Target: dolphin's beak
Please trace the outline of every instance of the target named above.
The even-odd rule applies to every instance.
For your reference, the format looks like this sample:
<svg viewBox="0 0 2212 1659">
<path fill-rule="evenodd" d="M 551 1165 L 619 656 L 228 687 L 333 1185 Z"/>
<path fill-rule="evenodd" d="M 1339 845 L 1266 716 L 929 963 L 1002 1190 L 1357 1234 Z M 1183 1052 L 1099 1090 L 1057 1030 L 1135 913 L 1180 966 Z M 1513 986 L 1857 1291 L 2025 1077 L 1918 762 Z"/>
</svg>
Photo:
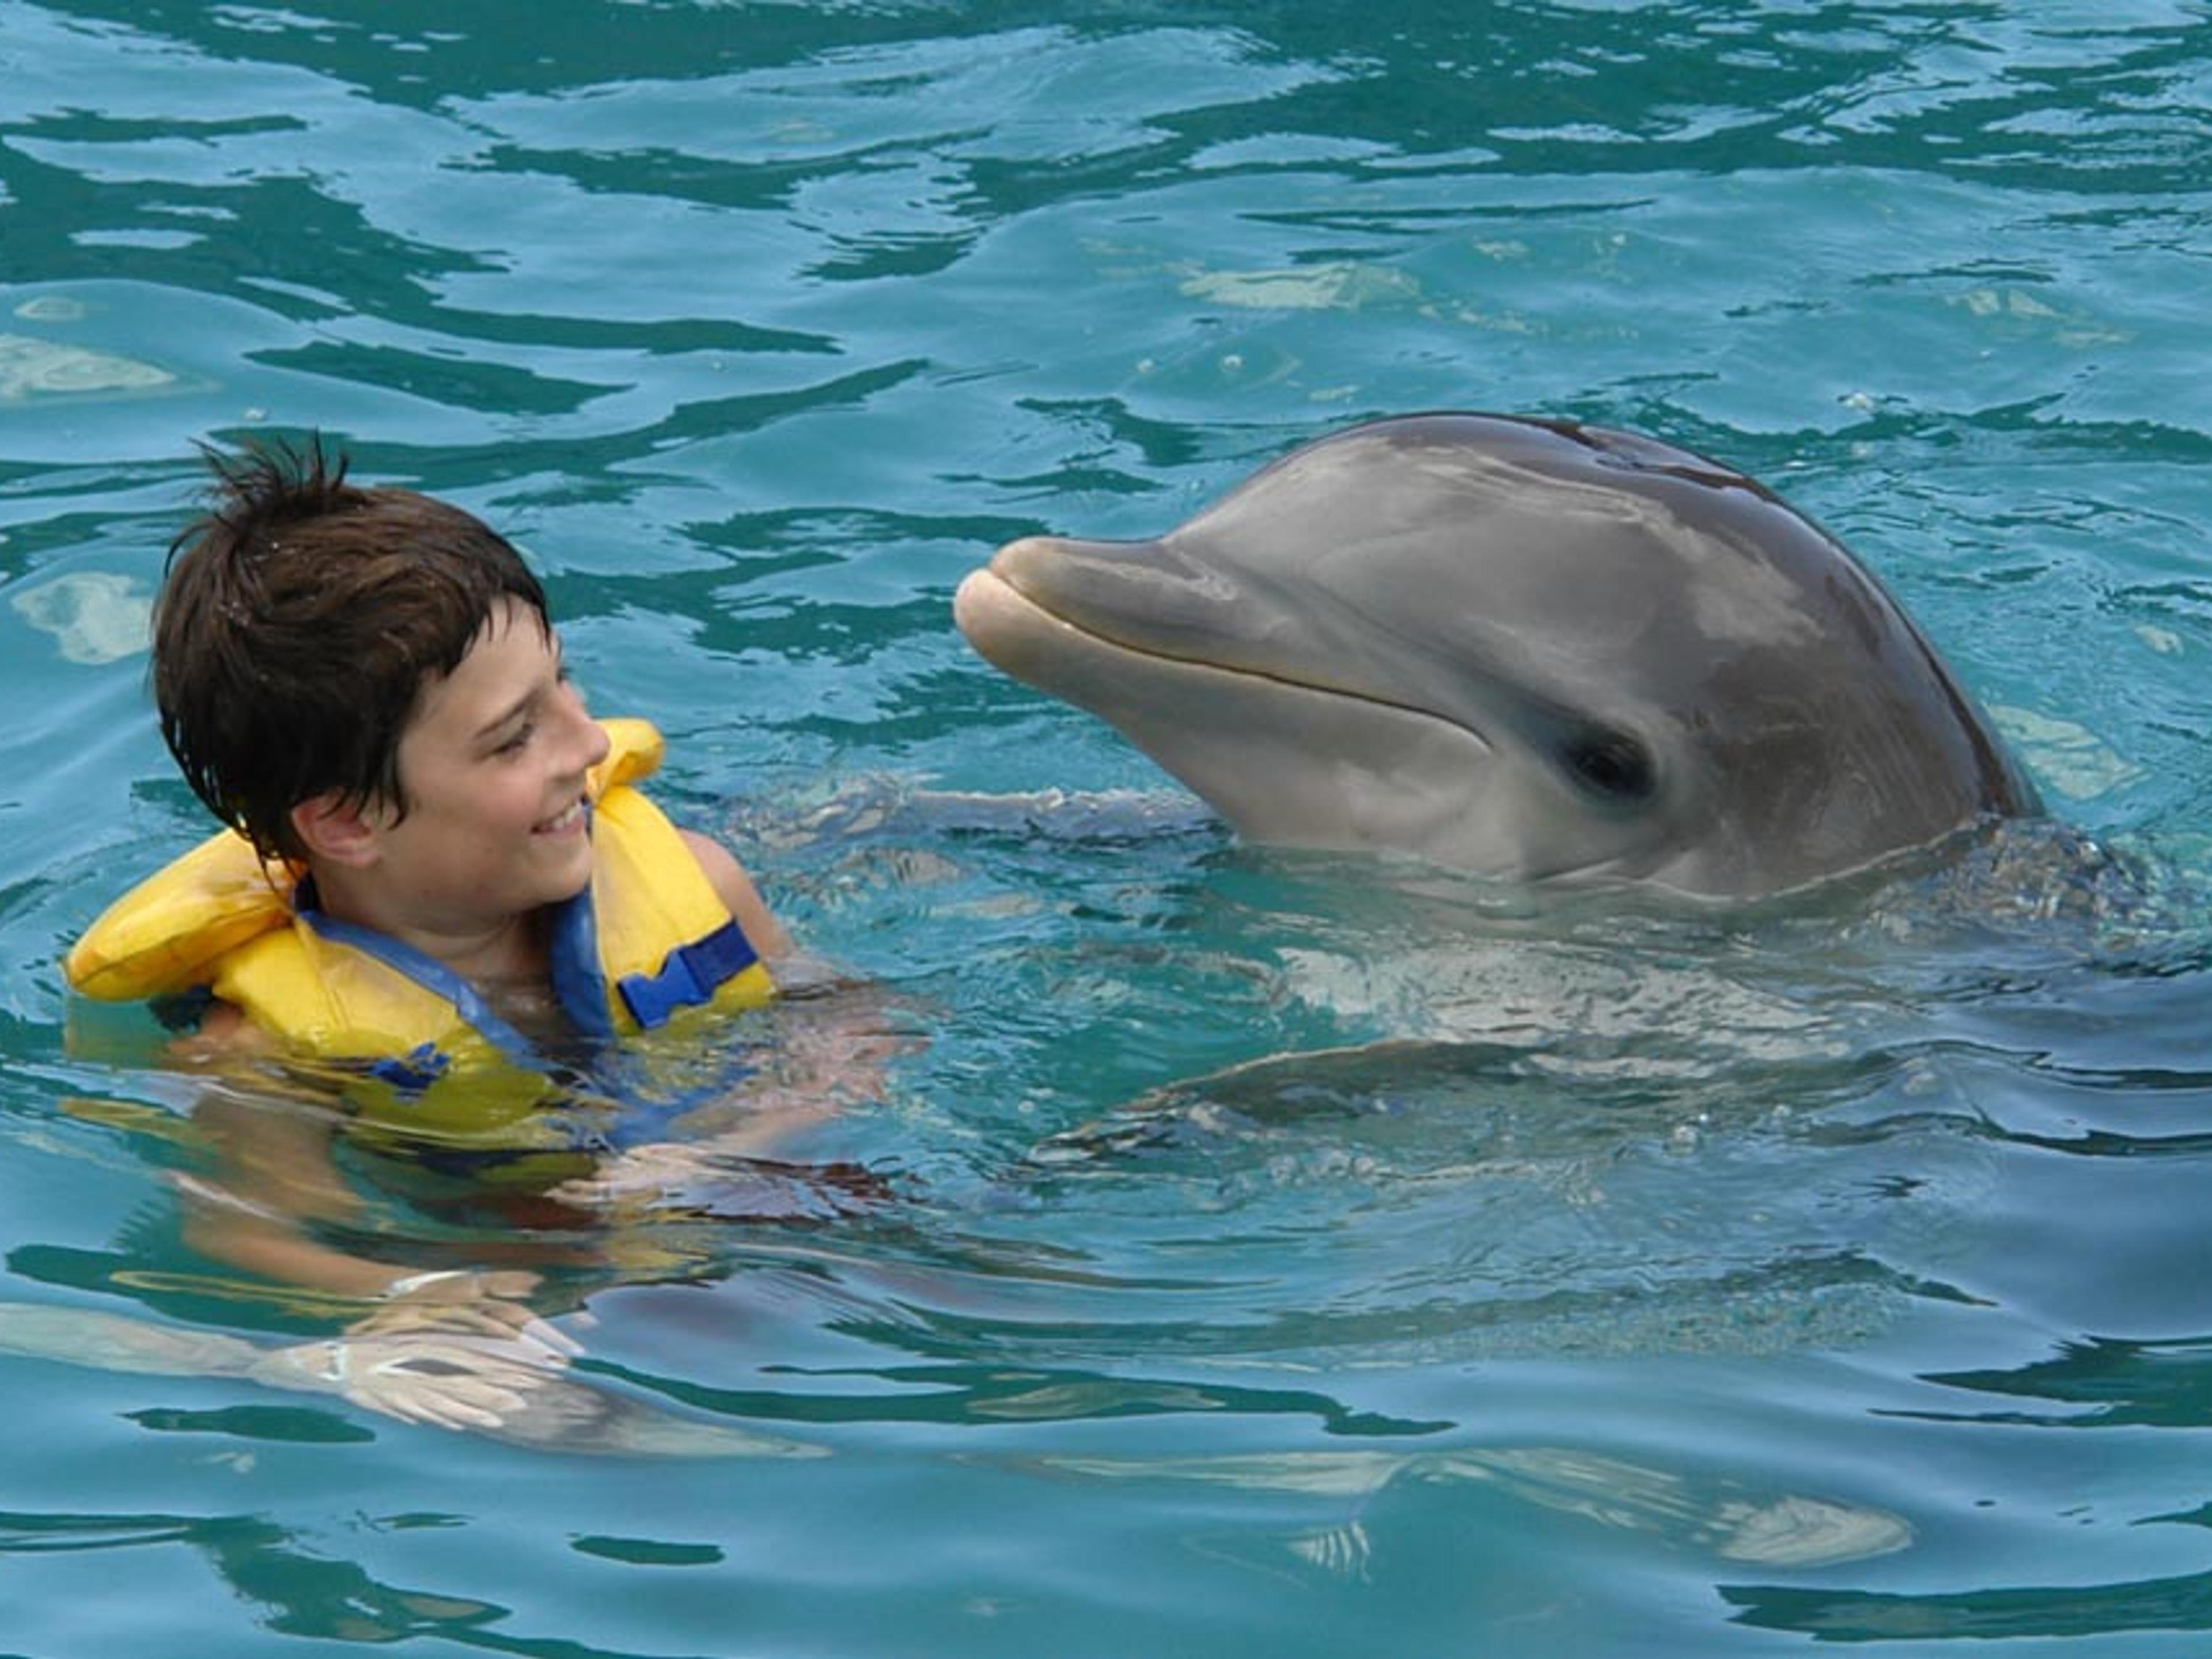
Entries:
<svg viewBox="0 0 2212 1659">
<path fill-rule="evenodd" d="M 1049 621 L 1121 650 L 1179 662 L 1251 672 L 1271 672 L 1279 666 L 1272 638 L 1279 626 L 1275 607 L 1247 582 L 1213 568 L 1172 542 L 1089 540 L 1041 535 L 1023 538 L 1003 545 L 956 600 L 956 620 L 986 658 L 1006 668 L 993 651 L 1012 629 L 1033 633 Z M 998 588 L 976 580 L 985 574 L 995 580 Z"/>
<path fill-rule="evenodd" d="M 953 598 L 955 623 L 973 647 L 995 667 L 1015 678 L 1028 681 L 1033 678 L 1024 664 L 1050 637 L 1054 618 L 1028 600 L 1000 574 L 994 565 L 975 570 L 961 582 Z"/>
</svg>

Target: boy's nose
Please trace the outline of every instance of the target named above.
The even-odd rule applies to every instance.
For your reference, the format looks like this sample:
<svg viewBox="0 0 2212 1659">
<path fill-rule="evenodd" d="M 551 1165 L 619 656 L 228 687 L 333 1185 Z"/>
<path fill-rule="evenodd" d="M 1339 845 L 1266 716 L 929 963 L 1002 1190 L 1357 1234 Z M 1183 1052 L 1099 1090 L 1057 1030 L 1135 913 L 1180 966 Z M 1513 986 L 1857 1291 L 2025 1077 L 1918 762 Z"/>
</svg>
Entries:
<svg viewBox="0 0 2212 1659">
<path fill-rule="evenodd" d="M 589 715 L 580 698 L 571 696 L 568 701 L 573 739 L 575 743 L 578 756 L 574 769 L 580 772 L 588 770 L 605 759 L 611 749 L 611 741 L 605 729 Z"/>
</svg>

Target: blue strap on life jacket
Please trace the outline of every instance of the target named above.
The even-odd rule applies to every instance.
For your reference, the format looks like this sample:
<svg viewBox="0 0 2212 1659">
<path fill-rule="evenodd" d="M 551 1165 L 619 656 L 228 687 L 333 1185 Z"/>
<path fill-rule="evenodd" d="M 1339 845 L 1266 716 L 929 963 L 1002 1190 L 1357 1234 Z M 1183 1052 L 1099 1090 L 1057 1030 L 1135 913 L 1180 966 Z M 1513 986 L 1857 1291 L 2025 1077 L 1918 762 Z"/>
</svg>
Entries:
<svg viewBox="0 0 2212 1659">
<path fill-rule="evenodd" d="M 720 988 L 757 962 L 758 954 L 733 919 L 696 941 L 672 950 L 657 973 L 629 975 L 617 981 L 616 989 L 640 1027 L 651 1030 L 664 1024 L 678 1010 L 710 1002 Z"/>
<path fill-rule="evenodd" d="M 721 986 L 757 961 L 757 953 L 733 919 L 701 939 L 672 949 L 657 970 L 630 975 L 616 981 L 613 989 L 641 1030 L 657 1029 L 681 1009 L 708 1003 Z M 550 937 L 550 978 L 556 996 L 571 1024 L 587 1039 L 604 1043 L 617 1036 L 599 947 L 592 891 L 590 886 L 556 908 Z"/>
<path fill-rule="evenodd" d="M 589 885 L 555 908 L 549 939 L 550 977 L 556 998 L 572 1026 L 582 1036 L 593 1042 L 611 1042 L 615 1033 L 599 960 L 595 911 Z"/>
</svg>

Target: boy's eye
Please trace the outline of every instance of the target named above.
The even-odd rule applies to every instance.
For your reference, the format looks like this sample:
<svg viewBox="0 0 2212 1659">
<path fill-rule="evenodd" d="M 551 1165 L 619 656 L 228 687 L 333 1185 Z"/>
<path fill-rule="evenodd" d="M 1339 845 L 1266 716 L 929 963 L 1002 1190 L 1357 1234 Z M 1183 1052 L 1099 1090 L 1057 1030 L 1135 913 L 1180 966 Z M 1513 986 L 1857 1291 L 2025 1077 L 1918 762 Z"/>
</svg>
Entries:
<svg viewBox="0 0 2212 1659">
<path fill-rule="evenodd" d="M 526 747 L 536 729 L 535 721 L 527 721 L 516 729 L 513 734 L 497 744 L 494 752 L 501 755 L 517 752 Z"/>
</svg>

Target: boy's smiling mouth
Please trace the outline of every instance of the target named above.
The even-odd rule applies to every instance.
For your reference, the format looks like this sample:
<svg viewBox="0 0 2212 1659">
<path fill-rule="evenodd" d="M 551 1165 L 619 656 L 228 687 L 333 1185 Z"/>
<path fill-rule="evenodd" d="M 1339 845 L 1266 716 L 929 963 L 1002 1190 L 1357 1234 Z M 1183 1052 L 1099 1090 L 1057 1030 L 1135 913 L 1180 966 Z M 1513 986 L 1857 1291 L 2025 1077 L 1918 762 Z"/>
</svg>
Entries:
<svg viewBox="0 0 2212 1659">
<path fill-rule="evenodd" d="M 580 797 L 554 817 L 534 826 L 533 834 L 553 836 L 564 834 L 582 828 L 587 803 Z"/>
</svg>

